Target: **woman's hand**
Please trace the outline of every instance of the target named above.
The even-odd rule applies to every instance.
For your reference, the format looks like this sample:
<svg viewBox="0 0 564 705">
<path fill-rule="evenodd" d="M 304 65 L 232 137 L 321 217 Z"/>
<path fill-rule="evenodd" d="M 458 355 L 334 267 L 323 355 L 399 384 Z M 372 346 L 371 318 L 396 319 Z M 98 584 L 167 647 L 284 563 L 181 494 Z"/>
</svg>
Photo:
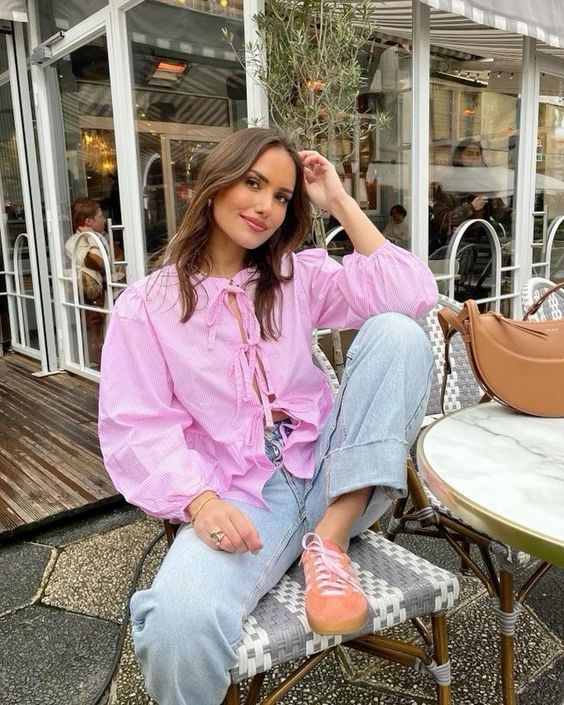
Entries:
<svg viewBox="0 0 564 705">
<path fill-rule="evenodd" d="M 222 550 L 232 553 L 236 552 L 243 553 L 247 552 L 258 553 L 262 546 L 257 530 L 246 514 L 233 505 L 217 497 L 206 503 L 198 513 L 196 518 L 193 522 L 193 527 L 198 537 L 211 548 L 215 550 Z"/>
<path fill-rule="evenodd" d="M 337 173 L 335 168 L 330 161 L 315 151 L 306 150 L 298 152 L 303 165 L 306 189 L 310 200 L 315 207 L 331 212 L 331 206 L 335 205 L 335 202 L 348 196 Z"/>
<path fill-rule="evenodd" d="M 487 197 L 483 195 L 477 195 L 471 202 L 472 207 L 475 211 L 479 211 L 483 209 L 488 201 L 488 197 Z"/>
<path fill-rule="evenodd" d="M 328 211 L 341 224 L 348 235 L 356 252 L 366 255 L 370 255 L 380 247 L 386 244 L 386 240 L 362 210 L 354 199 L 347 194 L 333 165 L 316 151 L 300 151 L 299 155 L 304 168 L 304 176 L 306 189 L 309 197 L 315 207 Z"/>
</svg>

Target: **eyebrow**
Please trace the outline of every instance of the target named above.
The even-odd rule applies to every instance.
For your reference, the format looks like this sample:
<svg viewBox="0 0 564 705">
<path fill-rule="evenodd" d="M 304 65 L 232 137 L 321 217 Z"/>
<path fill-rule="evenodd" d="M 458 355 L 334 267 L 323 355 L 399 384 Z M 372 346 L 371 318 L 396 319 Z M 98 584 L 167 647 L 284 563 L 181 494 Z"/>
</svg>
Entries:
<svg viewBox="0 0 564 705">
<path fill-rule="evenodd" d="M 265 183 L 269 183 L 269 181 L 265 176 L 255 169 L 249 169 L 248 173 L 250 174 L 251 173 L 258 177 L 261 181 Z M 290 197 L 293 196 L 293 190 L 282 186 L 278 190 L 282 191 L 290 196 Z"/>
</svg>

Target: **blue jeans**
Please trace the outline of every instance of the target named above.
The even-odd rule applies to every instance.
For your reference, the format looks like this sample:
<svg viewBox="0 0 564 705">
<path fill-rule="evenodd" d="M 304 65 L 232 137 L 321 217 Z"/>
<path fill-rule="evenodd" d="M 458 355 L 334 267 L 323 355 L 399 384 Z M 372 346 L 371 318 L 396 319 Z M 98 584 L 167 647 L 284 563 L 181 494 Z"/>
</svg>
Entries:
<svg viewBox="0 0 564 705">
<path fill-rule="evenodd" d="M 324 426 L 315 449 L 315 475 L 309 480 L 295 478 L 281 464 L 264 487 L 263 495 L 270 509 L 233 502 L 246 512 L 258 530 L 264 548 L 257 554 L 233 554 L 213 551 L 199 539 L 189 525 L 182 525 L 150 589 L 137 592 L 131 600 L 132 628 L 136 653 L 143 671 L 147 692 L 161 705 L 220 705 L 230 683 L 229 670 L 237 664 L 236 648 L 241 637 L 243 620 L 252 612 L 260 598 L 276 584 L 300 554 L 303 534 L 314 529 L 332 499 L 358 488 L 375 487 L 367 509 L 352 529 L 355 536 L 380 518 L 392 498 L 405 492 L 407 453 L 416 436 L 425 413 L 432 362 L 431 348 L 420 326 L 403 315 L 389 313 L 373 317 L 362 326 L 348 353 L 343 382 L 333 409 Z M 276 439 L 266 436 L 267 453 L 276 453 Z"/>
</svg>

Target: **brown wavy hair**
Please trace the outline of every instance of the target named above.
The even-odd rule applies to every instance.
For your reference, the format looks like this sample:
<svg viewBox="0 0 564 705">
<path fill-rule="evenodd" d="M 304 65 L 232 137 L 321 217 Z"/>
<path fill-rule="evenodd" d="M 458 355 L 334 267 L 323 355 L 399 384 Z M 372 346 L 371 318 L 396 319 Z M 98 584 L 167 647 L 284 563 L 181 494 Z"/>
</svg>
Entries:
<svg viewBox="0 0 564 705">
<path fill-rule="evenodd" d="M 256 290 L 254 303 L 263 338 L 277 338 L 280 332 L 274 311 L 281 285 L 293 278 L 293 270 L 284 275 L 281 270 L 283 257 L 295 250 L 301 245 L 311 228 L 311 210 L 304 182 L 302 165 L 296 148 L 287 136 L 277 131 L 263 128 L 250 128 L 235 132 L 223 140 L 212 149 L 201 166 L 192 200 L 177 232 L 168 245 L 164 258 L 165 263 L 175 266 L 178 278 L 182 311 L 181 322 L 187 321 L 193 313 L 198 302 L 197 284 L 203 279 L 202 271 L 211 271 L 213 263 L 206 250 L 214 225 L 212 211 L 208 204 L 219 193 L 241 180 L 256 161 L 268 148 L 276 147 L 285 149 L 294 162 L 296 169 L 296 182 L 293 194 L 288 204 L 285 219 L 281 225 L 264 244 L 247 252 L 247 265 L 255 269 Z"/>
</svg>

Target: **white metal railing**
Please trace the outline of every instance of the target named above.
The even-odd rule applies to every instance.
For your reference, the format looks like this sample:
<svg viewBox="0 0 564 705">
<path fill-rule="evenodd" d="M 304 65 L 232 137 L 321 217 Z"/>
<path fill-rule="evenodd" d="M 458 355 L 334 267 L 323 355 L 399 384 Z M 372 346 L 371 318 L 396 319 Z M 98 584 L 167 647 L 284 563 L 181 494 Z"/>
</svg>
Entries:
<svg viewBox="0 0 564 705">
<path fill-rule="evenodd" d="M 517 265 L 502 266 L 502 249 L 497 232 L 490 221 L 482 219 L 472 219 L 464 222 L 457 228 L 451 237 L 447 252 L 447 271 L 443 274 L 434 276 L 437 282 L 448 281 L 448 297 L 455 299 L 455 287 L 459 264 L 458 259 L 459 246 L 466 232 L 471 226 L 478 224 L 484 228 L 488 236 L 492 248 L 491 269 L 490 281 L 493 292 L 492 296 L 475 299 L 479 303 L 493 303 L 496 311 L 500 311 L 500 304 L 502 300 L 518 297 L 518 292 L 512 292 L 508 294 L 501 294 L 501 285 L 502 273 L 513 271 L 521 268 Z"/>
<path fill-rule="evenodd" d="M 128 264 L 124 261 L 115 262 L 110 254 L 113 250 L 100 234 L 90 231 L 81 233 L 74 243 L 71 258 L 71 265 L 70 276 L 61 275 L 59 279 L 64 282 L 70 282 L 72 287 L 72 301 L 62 300 L 63 306 L 74 310 L 76 337 L 79 367 L 84 371 L 88 371 L 96 380 L 100 374 L 86 367 L 84 355 L 83 312 L 90 311 L 105 314 L 112 313 L 114 301 L 114 290 L 124 289 L 127 285 L 124 283 L 112 281 L 115 274 L 115 266 Z M 85 237 L 94 242 L 94 246 L 98 249 L 103 262 L 103 273 L 102 278 L 105 283 L 105 297 L 104 306 L 95 306 L 85 303 L 81 297 L 82 283 L 79 283 L 79 268 L 85 268 L 78 260 L 78 252 L 81 242 Z M 112 229 L 110 229 L 110 240 L 113 244 Z M 117 230 L 123 226 L 113 226 Z"/>
<path fill-rule="evenodd" d="M 552 263 L 552 258 L 553 248 L 557 232 L 564 221 L 564 215 L 560 215 L 555 218 L 547 229 L 543 228 L 543 239 L 542 243 L 532 243 L 530 247 L 538 246 L 542 246 L 541 255 L 541 260 L 532 264 L 532 267 L 536 275 L 543 276 L 547 279 L 559 279 L 563 276 L 559 272 L 558 267 L 561 266 L 564 271 L 564 245 L 563 243 L 561 256 L 556 265 L 553 272 Z M 537 270 L 544 269 L 544 272 Z"/>
<path fill-rule="evenodd" d="M 28 273 L 22 271 L 20 266 L 21 256 L 25 248 L 29 252 L 30 243 L 28 233 L 19 233 L 14 242 L 12 256 L 12 272 L 6 272 L 13 277 L 13 289 L 10 293 L 8 285 L 7 295 L 15 302 L 15 321 L 18 329 L 12 333 L 17 333 L 17 339 L 12 342 L 13 347 L 19 346 L 22 350 L 34 357 L 40 357 L 40 351 L 31 345 L 30 331 L 31 331 L 28 315 L 28 310 L 25 304 L 26 301 L 32 301 L 35 314 L 39 310 L 37 300 L 35 283 L 30 270 L 29 275 L 32 279 L 32 293 L 30 294 L 22 290 L 23 277 Z"/>
</svg>

